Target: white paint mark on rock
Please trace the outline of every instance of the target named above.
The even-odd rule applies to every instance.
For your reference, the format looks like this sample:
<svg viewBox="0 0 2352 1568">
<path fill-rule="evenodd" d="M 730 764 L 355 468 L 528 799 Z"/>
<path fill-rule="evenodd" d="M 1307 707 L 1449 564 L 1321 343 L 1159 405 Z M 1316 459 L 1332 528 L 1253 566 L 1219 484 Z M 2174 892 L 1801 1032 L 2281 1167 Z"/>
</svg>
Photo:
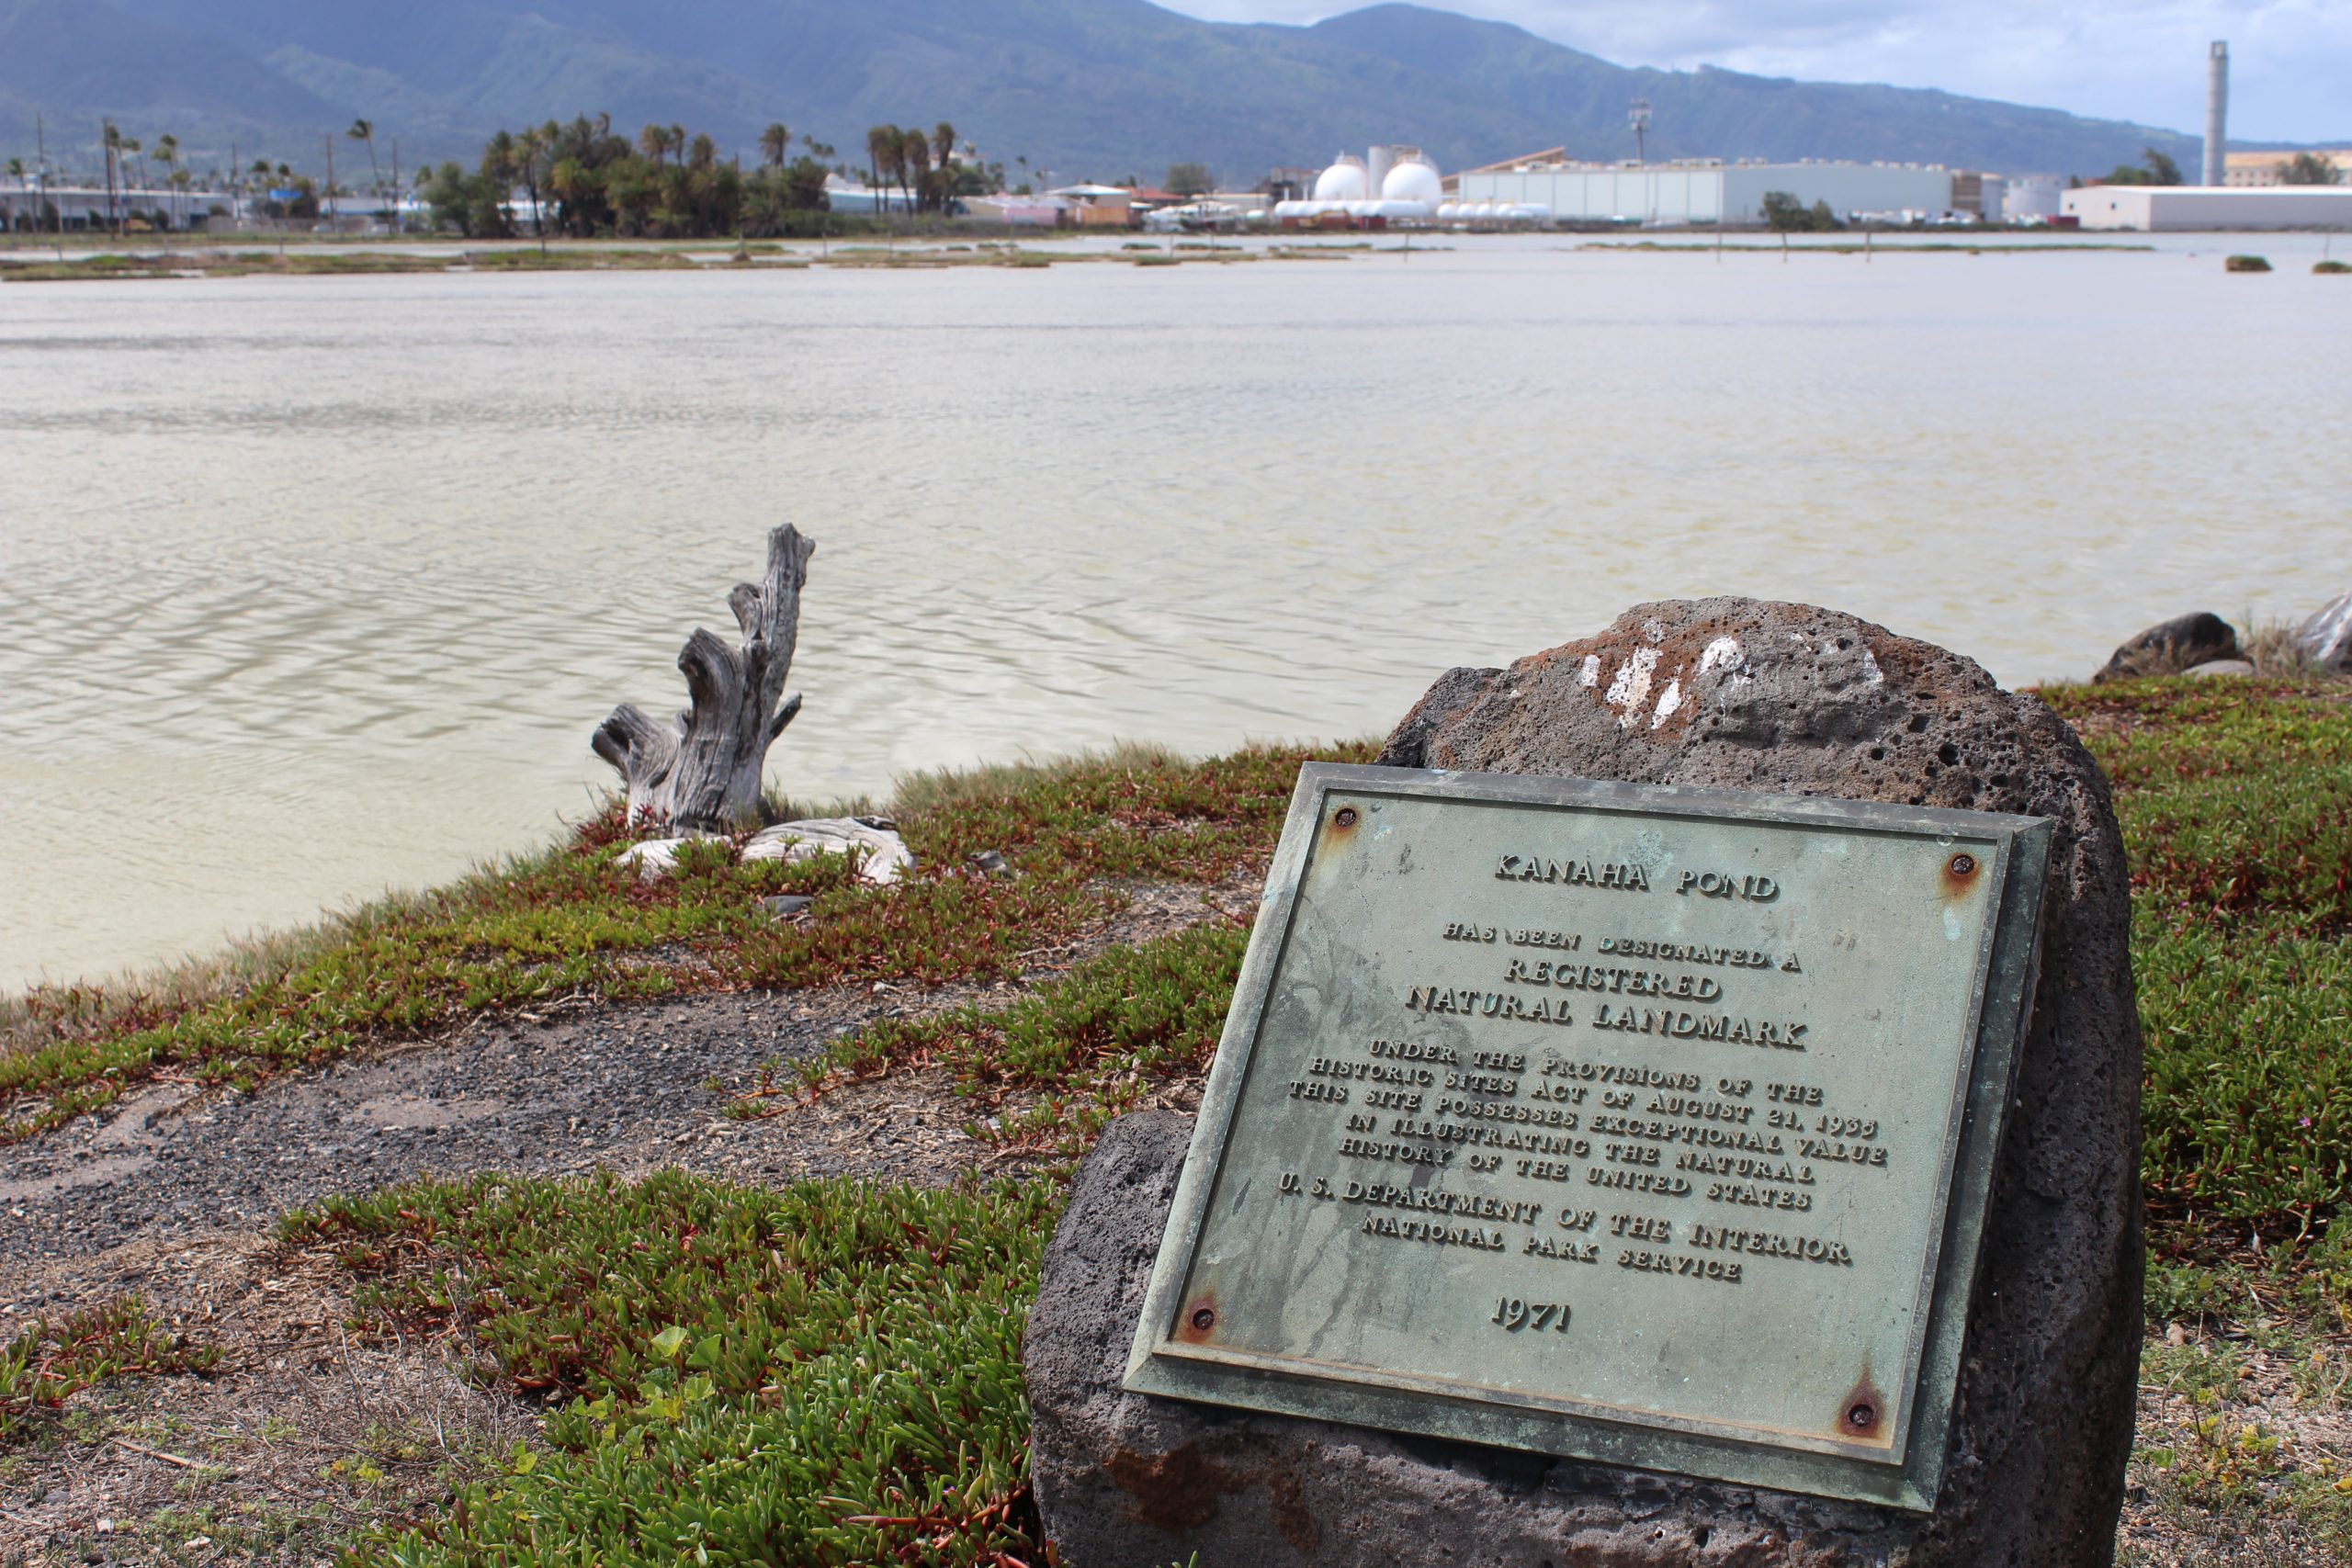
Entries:
<svg viewBox="0 0 2352 1568">
<path fill-rule="evenodd" d="M 1642 628 L 1645 637 L 1653 644 L 1661 644 L 1665 636 L 1666 628 L 1662 621 L 1657 618 L 1651 618 L 1645 621 Z"/>
<path fill-rule="evenodd" d="M 1702 674 L 1718 668 L 1734 669 L 1739 664 L 1742 650 L 1739 642 L 1732 637 L 1722 637 L 1712 641 L 1703 651 L 1696 671 Z"/>
<path fill-rule="evenodd" d="M 1681 705 L 1682 699 L 1679 677 L 1670 680 L 1659 699 L 1650 728 L 1655 729 L 1662 726 Z"/>
<path fill-rule="evenodd" d="M 1660 655 L 1657 649 L 1639 649 L 1620 667 L 1604 696 L 1606 703 L 1621 709 L 1620 727 L 1630 728 L 1635 722 L 1647 696 Z"/>
<path fill-rule="evenodd" d="M 1578 684 L 1586 688 L 1594 687 L 1598 682 L 1601 661 L 1598 654 L 1588 654 L 1583 660 Z"/>
<path fill-rule="evenodd" d="M 1873 686 L 1883 684 L 1883 675 L 1869 649 L 1865 648 L 1860 650 L 1866 683 Z"/>
</svg>

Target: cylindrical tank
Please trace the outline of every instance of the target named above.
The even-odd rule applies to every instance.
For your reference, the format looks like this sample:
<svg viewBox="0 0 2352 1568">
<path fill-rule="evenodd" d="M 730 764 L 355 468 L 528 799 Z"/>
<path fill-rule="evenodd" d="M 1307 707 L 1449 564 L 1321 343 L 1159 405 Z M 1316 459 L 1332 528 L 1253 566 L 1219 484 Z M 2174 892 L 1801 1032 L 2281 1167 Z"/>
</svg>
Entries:
<svg viewBox="0 0 2352 1568">
<path fill-rule="evenodd" d="M 1363 199 L 1368 192 L 1365 166 L 1362 161 L 1350 154 L 1342 153 L 1317 177 L 1312 197 L 1318 201 L 1344 201 Z"/>
<path fill-rule="evenodd" d="M 1384 194 L 1386 177 L 1397 161 L 1400 149 L 1387 145 L 1375 145 L 1369 148 L 1367 163 L 1367 195 L 1375 198 Z"/>
<path fill-rule="evenodd" d="M 2211 43 L 2209 54 L 2209 90 L 2200 184 L 2211 187 L 2225 185 L 2226 170 L 2225 149 L 2225 127 L 2228 88 L 2228 53 L 2225 40 L 2217 40 Z"/>
<path fill-rule="evenodd" d="M 1396 164 L 1385 175 L 1381 183 L 1380 191 L 1383 198 L 1419 202 L 1434 206 L 1443 199 L 1442 181 L 1437 168 L 1420 154 L 1414 153 Z"/>
</svg>

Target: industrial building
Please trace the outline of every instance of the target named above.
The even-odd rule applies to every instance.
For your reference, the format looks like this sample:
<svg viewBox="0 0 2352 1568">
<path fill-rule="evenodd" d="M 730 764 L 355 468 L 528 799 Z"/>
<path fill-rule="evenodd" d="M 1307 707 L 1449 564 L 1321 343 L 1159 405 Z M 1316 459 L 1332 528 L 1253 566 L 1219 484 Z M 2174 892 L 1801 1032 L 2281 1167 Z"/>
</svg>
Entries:
<svg viewBox="0 0 2352 1568">
<path fill-rule="evenodd" d="M 2293 153 L 2274 151 L 2256 152 L 2227 152 L 2224 184 L 2233 187 L 2277 186 L 2284 184 L 2284 169 Z M 2338 184 L 2352 185 L 2352 148 L 2316 149 L 2313 155 L 2335 170 Z"/>
<path fill-rule="evenodd" d="M 1959 172 L 1968 189 L 1955 194 L 1956 171 L 1938 165 L 1815 162 L 1787 164 L 1706 161 L 1615 164 L 1571 163 L 1549 153 L 1464 172 L 1451 182 L 1457 203 L 1503 203 L 1546 209 L 1558 221 L 1682 224 L 1759 222 L 1767 192 L 1785 192 L 1805 207 L 1824 202 L 1838 218 L 1900 214 L 1925 220 L 1979 209 L 1986 202 L 1993 216 L 2002 209 L 1998 177 Z"/>
<path fill-rule="evenodd" d="M 2223 231 L 2352 228 L 2352 186 L 2277 186 L 2260 187 L 2097 185 L 2064 192 L 2062 211 L 2086 230 L 2175 231 Z"/>
<path fill-rule="evenodd" d="M 1445 186 L 1436 165 L 1416 146 L 1375 145 L 1364 160 L 1343 152 L 1316 176 L 1309 197 L 1277 201 L 1271 209 L 1272 220 L 1284 227 L 1339 225 L 1380 227 L 1391 223 L 1427 223 L 1438 219 Z"/>
<path fill-rule="evenodd" d="M 44 186 L 28 184 L 16 187 L 0 187 L 0 229 L 40 230 L 57 226 L 68 231 L 109 229 L 132 219 L 150 228 L 201 229 L 214 219 L 229 217 L 239 204 L 230 193 L 203 189 Z"/>
</svg>

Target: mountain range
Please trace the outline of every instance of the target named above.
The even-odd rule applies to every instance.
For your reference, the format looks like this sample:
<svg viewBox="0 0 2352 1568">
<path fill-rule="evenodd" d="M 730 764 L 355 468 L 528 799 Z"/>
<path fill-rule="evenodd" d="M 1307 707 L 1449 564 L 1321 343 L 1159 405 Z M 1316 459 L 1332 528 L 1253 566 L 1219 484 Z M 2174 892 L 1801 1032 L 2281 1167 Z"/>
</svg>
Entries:
<svg viewBox="0 0 2352 1568">
<path fill-rule="evenodd" d="M 1135 0 L 0 0 L 0 153 L 30 156 L 38 115 L 52 154 L 90 166 L 102 117 L 147 141 L 171 131 L 200 169 L 261 154 L 312 168 L 325 138 L 366 117 L 405 159 L 472 157 L 492 130 L 605 111 L 619 127 L 678 122 L 750 156 L 762 127 L 778 119 L 861 162 L 869 125 L 951 123 L 988 158 L 1069 179 L 1159 178 L 1172 161 L 1200 160 L 1227 182 L 1252 184 L 1272 165 L 1311 165 L 1376 141 L 1419 144 L 1447 170 L 1563 145 L 1576 157 L 1631 157 L 1630 101 L 1652 104 L 1648 155 L 1920 161 L 2009 172 L 2102 172 L 2154 146 L 2193 167 L 2198 141 L 2177 131 L 1927 90 L 1780 80 L 1709 68 L 1688 72 L 1622 67 L 1503 24 L 1404 4 L 1376 5 L 1306 27 L 1209 23 Z"/>
</svg>

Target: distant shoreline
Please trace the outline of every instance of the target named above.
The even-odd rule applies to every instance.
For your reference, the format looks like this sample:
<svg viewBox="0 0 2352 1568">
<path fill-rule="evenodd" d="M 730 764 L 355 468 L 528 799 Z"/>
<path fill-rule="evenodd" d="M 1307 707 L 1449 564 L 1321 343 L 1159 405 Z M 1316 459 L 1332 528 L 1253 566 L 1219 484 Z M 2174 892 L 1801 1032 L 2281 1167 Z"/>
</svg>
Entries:
<svg viewBox="0 0 2352 1568">
<path fill-rule="evenodd" d="M 215 240 L 107 248 L 104 239 L 62 248 L 54 237 L 9 236 L 0 241 L 0 283 L 271 276 L 349 276 L 481 272 L 803 270 L 807 268 L 931 270 L 964 266 L 1037 268 L 1058 264 L 1124 263 L 1139 265 L 1279 260 L 1330 260 L 1359 253 L 1434 253 L 1454 248 L 1464 235 L 1399 233 L 1372 239 L 1305 233 L 1128 237 L 1113 247 L 1089 243 L 1105 236 L 933 234 L 899 238 L 863 234 L 841 240 L 651 243 L 496 241 L 229 236 Z M 1561 249 L 1579 252 L 1951 254 L 2157 251 L 2152 243 L 2121 241 L 1891 237 L 1887 243 L 1803 239 L 1786 245 L 1760 242 L 1761 231 L 1731 239 L 1614 239 L 1563 231 Z"/>
</svg>

